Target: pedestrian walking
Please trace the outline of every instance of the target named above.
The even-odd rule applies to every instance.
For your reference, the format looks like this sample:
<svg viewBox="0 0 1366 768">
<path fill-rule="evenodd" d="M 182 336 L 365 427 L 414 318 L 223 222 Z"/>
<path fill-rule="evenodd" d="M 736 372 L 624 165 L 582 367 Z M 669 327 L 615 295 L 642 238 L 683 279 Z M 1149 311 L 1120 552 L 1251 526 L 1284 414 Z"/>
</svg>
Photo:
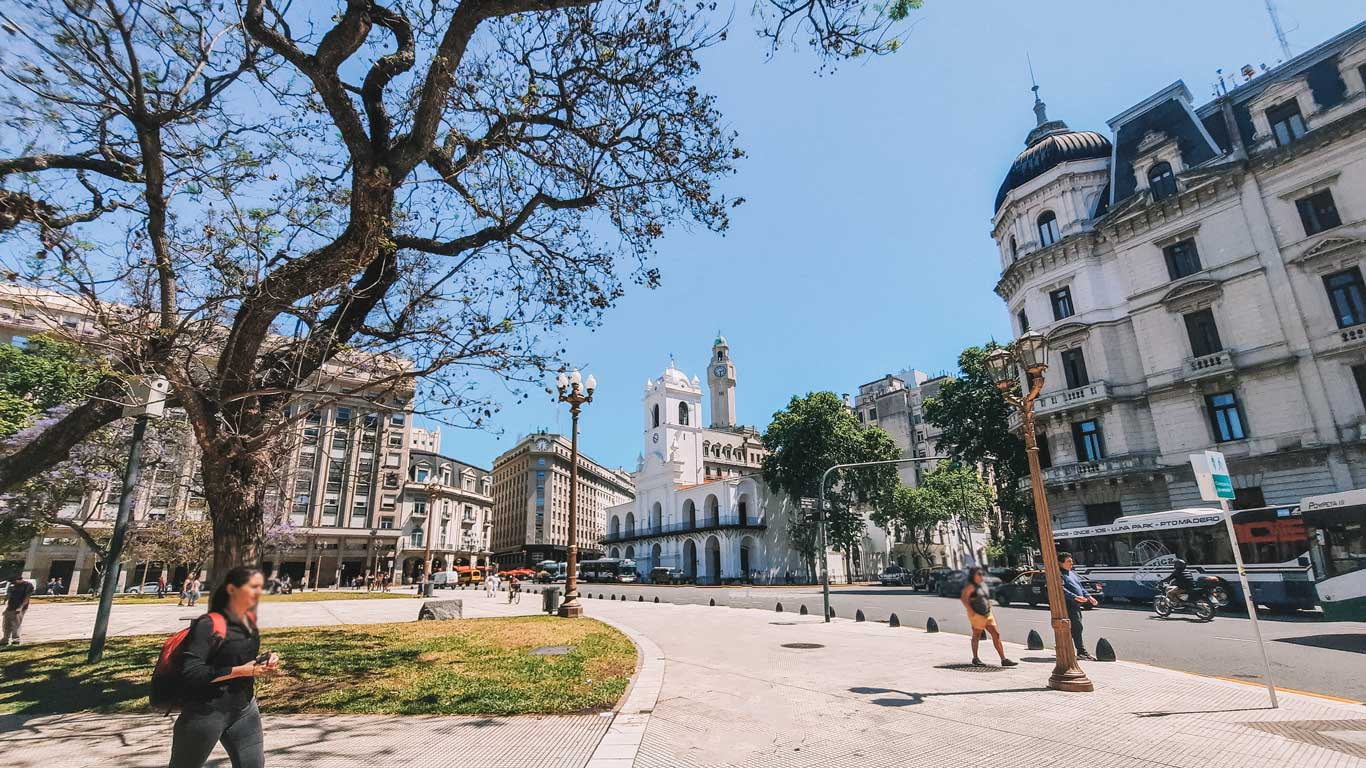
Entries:
<svg viewBox="0 0 1366 768">
<path fill-rule="evenodd" d="M 182 583 L 179 596 L 178 606 L 183 606 L 188 597 L 190 587 L 191 579 L 187 576 Z"/>
<path fill-rule="evenodd" d="M 508 604 L 512 604 L 515 598 L 520 603 L 520 580 L 515 576 L 511 576 L 508 581 Z"/>
<path fill-rule="evenodd" d="M 967 581 L 960 594 L 960 599 L 966 608 L 972 631 L 971 636 L 972 664 L 976 666 L 985 666 L 978 654 L 979 644 L 983 634 L 987 633 L 991 635 L 993 645 L 999 656 L 1002 667 L 1015 667 L 1018 663 L 1006 657 L 996 620 L 992 612 L 989 590 L 985 582 L 985 570 L 979 566 L 969 568 Z"/>
<path fill-rule="evenodd" d="M 1074 559 L 1070 552 L 1061 552 L 1058 557 L 1062 571 L 1064 592 L 1073 643 L 1079 660 L 1095 660 L 1085 649 L 1083 638 L 1082 607 L 1086 605 L 1097 605 L 1098 601 L 1089 595 L 1074 569 Z"/>
<path fill-rule="evenodd" d="M 278 673 L 280 659 L 274 652 L 261 653 L 255 613 L 265 583 L 261 570 L 239 566 L 230 570 L 210 598 L 209 611 L 225 618 L 223 637 L 215 637 L 212 617 L 208 614 L 195 620 L 186 642 L 180 676 L 182 708 L 174 727 L 169 768 L 202 768 L 216 744 L 222 744 L 234 768 L 264 768 L 264 746 L 261 719 L 254 693 L 254 678 Z"/>
<path fill-rule="evenodd" d="M 25 579 L 16 579 L 9 586 L 6 596 L 5 609 L 3 615 L 3 640 L 0 644 L 4 646 L 20 644 L 20 638 L 22 623 L 27 610 L 30 605 L 30 598 L 36 590 L 36 584 Z"/>
<path fill-rule="evenodd" d="M 56 577 L 53 595 L 54 594 L 65 594 L 67 590 L 64 580 L 60 577 Z"/>
<path fill-rule="evenodd" d="M 164 572 L 159 575 L 157 587 L 157 598 L 160 599 L 164 597 L 167 591 L 167 580 Z"/>
<path fill-rule="evenodd" d="M 193 607 L 195 606 L 200 596 L 202 583 L 197 573 L 190 578 L 187 589 L 187 598 L 188 606 Z"/>
</svg>

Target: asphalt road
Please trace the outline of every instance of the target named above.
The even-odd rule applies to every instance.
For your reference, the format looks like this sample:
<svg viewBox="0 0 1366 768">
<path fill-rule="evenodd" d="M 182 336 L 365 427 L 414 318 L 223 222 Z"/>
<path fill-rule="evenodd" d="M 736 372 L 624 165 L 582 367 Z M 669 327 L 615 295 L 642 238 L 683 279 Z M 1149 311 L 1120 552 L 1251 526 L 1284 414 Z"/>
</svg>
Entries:
<svg viewBox="0 0 1366 768">
<path fill-rule="evenodd" d="M 1146 606 L 1115 604 L 1085 612 L 1085 644 L 1093 653 L 1096 641 L 1103 636 L 1112 644 L 1119 658 L 1181 670 L 1261 684 L 1264 669 L 1249 619 L 1226 608 L 1212 622 L 1202 623 L 1185 613 L 1161 620 Z M 1259 616 L 1276 686 L 1366 702 L 1366 623 L 1324 622 L 1313 614 L 1286 616 L 1263 614 Z M 941 631 L 964 635 L 964 659 L 970 654 L 966 637 L 970 625 L 957 598 L 942 598 L 902 588 L 871 586 L 842 586 L 831 588 L 831 604 L 837 617 L 850 619 L 861 609 L 868 621 L 887 621 L 894 612 L 904 626 L 925 627 L 928 618 L 935 617 Z M 786 611 L 797 612 L 803 604 L 813 616 L 821 613 L 820 587 L 707 587 L 601 584 L 581 584 L 581 593 L 595 596 L 612 595 L 634 601 L 643 595 L 646 601 L 701 604 L 773 610 L 780 601 Z M 1048 648 L 1053 647 L 1047 607 L 992 607 L 1005 640 L 1024 644 L 1031 629 L 1038 630 Z M 984 646 L 984 658 L 993 652 Z"/>
</svg>

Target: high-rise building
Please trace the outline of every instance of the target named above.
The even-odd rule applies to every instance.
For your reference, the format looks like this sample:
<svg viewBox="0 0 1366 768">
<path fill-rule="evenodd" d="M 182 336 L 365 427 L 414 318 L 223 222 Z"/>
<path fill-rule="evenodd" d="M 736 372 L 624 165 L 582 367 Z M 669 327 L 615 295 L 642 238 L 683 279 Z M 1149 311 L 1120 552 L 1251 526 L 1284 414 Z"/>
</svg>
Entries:
<svg viewBox="0 0 1366 768">
<path fill-rule="evenodd" d="M 547 432 L 538 432 L 524 437 L 512 448 L 495 459 L 493 473 L 493 521 L 491 545 L 494 560 L 500 568 L 531 565 L 546 560 L 564 561 L 567 557 L 571 446 L 569 437 Z M 628 473 L 601 465 L 579 452 L 577 501 L 578 511 L 576 534 L 580 560 L 601 556 L 602 550 L 598 543 L 604 532 L 605 509 L 634 498 L 634 482 Z"/>
<path fill-rule="evenodd" d="M 1214 447 L 1228 458 L 1239 508 L 1298 503 L 1304 497 L 1366 485 L 1366 281 L 1366 23 L 1266 71 L 1246 68 L 1206 103 L 1198 104 L 1180 80 L 1121 111 L 1109 121 L 1109 134 L 1075 129 L 1050 118 L 1035 91 L 1036 124 L 999 190 L 992 227 L 1002 266 L 996 291 L 1006 303 L 1016 332 L 1037 331 L 1047 336 L 1051 350 L 1045 385 L 1036 405 L 1040 456 L 1055 527 L 1108 523 L 1118 516 L 1200 505 L 1201 501 L 1187 455 Z"/>
</svg>

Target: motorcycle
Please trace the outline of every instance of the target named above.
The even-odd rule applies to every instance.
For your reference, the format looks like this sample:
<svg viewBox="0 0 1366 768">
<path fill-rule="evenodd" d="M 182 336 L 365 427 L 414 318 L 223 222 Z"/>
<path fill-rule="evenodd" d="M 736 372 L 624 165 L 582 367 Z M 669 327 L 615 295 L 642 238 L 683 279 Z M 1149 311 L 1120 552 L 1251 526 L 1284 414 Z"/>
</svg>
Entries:
<svg viewBox="0 0 1366 768">
<path fill-rule="evenodd" d="M 1216 590 L 1221 591 L 1226 605 L 1227 593 L 1222 586 L 1213 586 L 1205 584 L 1206 579 L 1202 577 L 1193 590 L 1187 591 L 1185 595 L 1178 597 L 1173 596 L 1172 592 L 1178 588 L 1174 585 L 1165 585 L 1163 591 L 1155 597 L 1153 607 L 1158 617 L 1167 618 L 1174 612 L 1185 611 L 1192 612 L 1201 621 L 1208 622 L 1214 618 L 1217 602 L 1212 593 Z"/>
</svg>

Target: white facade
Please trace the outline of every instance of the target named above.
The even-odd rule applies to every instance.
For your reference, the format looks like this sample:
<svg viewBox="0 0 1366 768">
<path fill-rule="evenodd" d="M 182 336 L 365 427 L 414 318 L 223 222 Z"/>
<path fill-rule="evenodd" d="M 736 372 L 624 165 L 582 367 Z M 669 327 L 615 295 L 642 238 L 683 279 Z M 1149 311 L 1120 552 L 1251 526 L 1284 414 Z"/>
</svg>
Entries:
<svg viewBox="0 0 1366 768">
<path fill-rule="evenodd" d="M 718 400 L 713 392 L 713 408 L 719 402 L 726 411 L 712 416 L 713 428 L 702 428 L 702 388 L 697 377 L 690 378 L 671 363 L 659 377 L 647 380 L 642 400 L 643 452 L 635 477 L 636 499 L 607 509 L 607 531 L 601 542 L 607 556 L 634 559 L 643 577 L 655 566 L 677 567 L 699 583 L 753 582 L 768 583 L 801 576 L 805 567 L 799 554 L 790 544 L 788 533 L 794 509 L 787 497 L 770 491 L 758 471 L 765 453 L 756 430 L 734 425 L 734 368 L 725 339 L 718 337 L 712 351 L 709 381 L 724 388 L 726 396 Z"/>
<path fill-rule="evenodd" d="M 1103 523 L 1119 516 L 1190 506 L 1199 498 L 1186 456 L 1209 447 L 1226 453 L 1242 507 L 1298 503 L 1303 496 L 1366 486 L 1366 290 L 1361 282 L 1366 239 L 1366 35 L 1364 23 L 1199 107 L 1179 81 L 1111 119 L 1103 151 L 1096 151 L 1095 134 L 1073 132 L 1040 114 L 1040 123 L 1003 186 L 992 228 L 1003 268 L 996 292 L 1007 302 L 1016 333 L 1031 329 L 1047 335 L 1051 350 L 1046 383 L 1036 407 L 1048 496 L 1056 528 Z"/>
</svg>

